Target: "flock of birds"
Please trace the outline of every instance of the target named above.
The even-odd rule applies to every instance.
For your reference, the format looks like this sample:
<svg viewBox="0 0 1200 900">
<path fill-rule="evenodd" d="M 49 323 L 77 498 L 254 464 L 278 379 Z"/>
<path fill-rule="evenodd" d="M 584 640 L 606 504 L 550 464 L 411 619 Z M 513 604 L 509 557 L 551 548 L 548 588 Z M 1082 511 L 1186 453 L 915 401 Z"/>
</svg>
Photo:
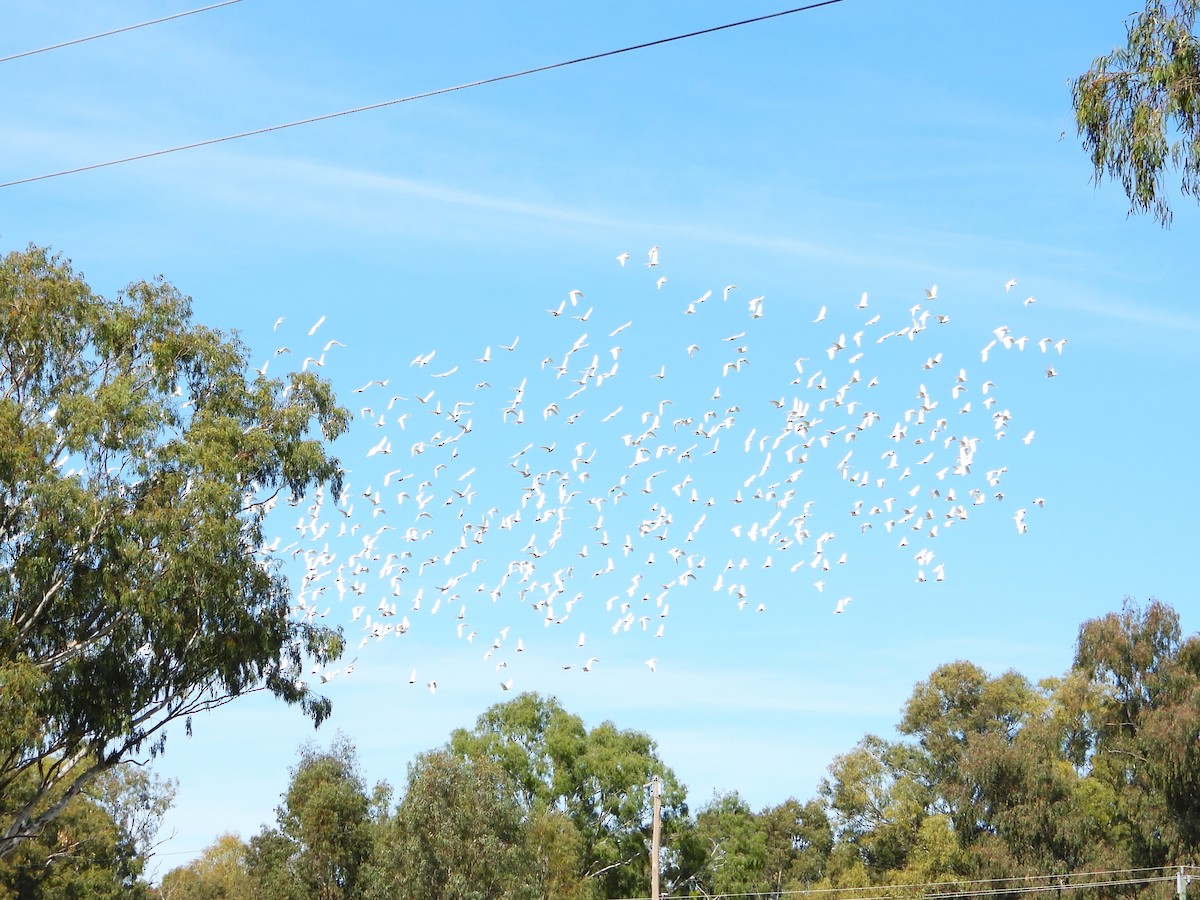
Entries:
<svg viewBox="0 0 1200 900">
<path fill-rule="evenodd" d="M 676 611 L 695 603 L 766 614 L 769 604 L 808 595 L 844 615 L 854 597 L 845 572 L 860 541 L 886 540 L 911 559 L 916 582 L 942 582 L 948 566 L 936 549 L 938 535 L 998 510 L 1023 534 L 1043 497 L 1006 500 L 1007 453 L 1031 444 L 1036 434 L 1002 401 L 1006 374 L 1023 385 L 1055 379 L 1067 341 L 1060 337 L 1032 337 L 1002 324 L 990 331 L 974 359 L 959 364 L 924 349 L 956 313 L 932 286 L 915 303 L 873 305 L 866 294 L 839 307 L 822 306 L 796 328 L 772 324 L 765 296 L 744 299 L 734 283 L 681 303 L 673 299 L 656 246 L 645 257 L 653 285 L 633 316 L 621 297 L 597 305 L 575 289 L 544 310 L 536 350 L 516 334 L 457 359 L 440 348 L 423 348 L 407 364 L 338 395 L 356 414 L 351 433 L 336 447 L 349 473 L 340 497 L 317 491 L 294 508 L 269 513 L 285 531 L 261 552 L 298 565 L 294 616 L 345 622 L 351 651 L 437 629 L 463 643 L 507 691 L 530 650 L 557 653 L 556 666 L 591 673 L 607 640 L 663 638 Z M 313 346 L 298 368 L 329 369 L 348 345 L 325 335 L 322 316 L 303 338 Z M 437 692 L 438 674 L 412 669 L 408 682 Z M 311 673 L 323 683 L 354 671 L 356 661 Z M 280 346 L 261 371 L 283 356 L 300 361 L 301 352 Z M 1003 353 L 1025 360 L 1015 372 L 997 363 Z M 639 269 L 624 252 L 616 260 L 629 277 Z M 360 458 L 347 462 L 342 444 L 357 446 Z M 1035 301 L 1003 306 L 1015 315 Z"/>
</svg>

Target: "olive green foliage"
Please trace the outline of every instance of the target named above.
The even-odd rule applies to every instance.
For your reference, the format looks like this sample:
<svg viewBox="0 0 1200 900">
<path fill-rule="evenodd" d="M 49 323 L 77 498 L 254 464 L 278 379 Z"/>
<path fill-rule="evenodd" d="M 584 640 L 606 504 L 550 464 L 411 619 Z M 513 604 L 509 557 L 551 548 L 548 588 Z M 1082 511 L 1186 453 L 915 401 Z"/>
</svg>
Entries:
<svg viewBox="0 0 1200 900">
<path fill-rule="evenodd" d="M 149 885 L 141 879 L 147 862 L 154 849 L 157 831 L 174 795 L 174 786 L 133 765 L 122 765 L 104 772 L 66 805 L 62 813 L 0 863 L 0 897 L 33 900 L 56 898 L 133 898 L 150 896 Z M 34 790 L 33 778 L 29 775 L 15 786 L 16 792 Z"/>
<path fill-rule="evenodd" d="M 298 679 L 306 654 L 325 661 L 341 653 L 341 634 L 290 617 L 288 583 L 262 548 L 265 515 L 280 495 L 294 500 L 321 484 L 340 491 L 341 470 L 326 448 L 349 422 L 326 382 L 306 371 L 281 380 L 249 376 L 247 350 L 235 337 L 192 323 L 189 299 L 162 279 L 131 284 L 113 300 L 96 295 L 63 258 L 35 247 L 0 258 L 0 811 L 0 859 L 60 814 L 93 777 L 123 761 L 162 749 L 166 724 L 214 708 L 247 691 L 266 689 L 321 722 L 329 705 Z M 16 803 L 17 785 L 33 788 Z"/>
<path fill-rule="evenodd" d="M 650 882 L 649 844 L 652 821 L 651 779 L 658 775 L 661 786 L 661 818 L 665 845 L 677 830 L 687 825 L 686 793 L 671 771 L 658 757 L 655 741 L 642 732 L 620 729 L 608 721 L 588 731 L 580 718 L 565 711 L 556 700 L 527 692 L 506 703 L 493 706 L 480 717 L 472 731 L 455 730 L 448 745 L 451 752 L 473 759 L 488 759 L 499 765 L 515 783 L 517 797 L 527 817 L 533 820 L 551 810 L 565 816 L 576 829 L 581 846 L 575 874 L 598 897 L 644 896 Z M 545 858 L 548 848 L 534 848 L 540 858 Z"/>
<path fill-rule="evenodd" d="M 841 900 L 881 895 L 905 897 L 962 892 L 1018 895 L 1054 873 L 1160 872 L 1163 867 L 1200 864 L 1200 634 L 1184 638 L 1177 613 L 1165 604 L 1126 602 L 1122 609 L 1081 625 L 1072 666 L 1063 676 L 1035 684 L 1014 670 L 993 676 L 969 661 L 947 662 L 916 685 L 903 708 L 895 740 L 868 735 L 834 759 L 816 800 L 790 800 L 755 811 L 738 793 L 720 794 L 689 816 L 683 792 L 647 735 L 606 722 L 590 730 L 552 698 L 529 693 L 485 710 L 472 729 L 456 729 L 445 747 L 419 756 L 410 766 L 404 796 L 393 812 L 386 785 L 368 796 L 346 741 L 327 752 L 304 749 L 273 830 L 268 828 L 245 845 L 233 840 L 163 882 L 163 898 L 300 897 L 590 900 L 647 896 L 650 887 L 651 777 L 662 780 L 664 821 L 660 868 L 665 896 L 781 898 L 810 890 Z M 1166 887 L 1129 882 L 1087 892 L 1095 900 L 1164 899 Z"/>
<path fill-rule="evenodd" d="M 970 878 L 1000 878 L 1044 871 L 1063 871 L 1100 863 L 1104 858 L 1103 832 L 1080 774 L 1065 756 L 1061 734 L 1053 722 L 1049 695 L 1013 671 L 993 678 L 971 663 L 959 661 L 939 667 L 929 679 L 917 685 L 904 711 L 899 730 L 916 741 L 888 742 L 871 735 L 829 767 L 832 777 L 822 786 L 842 841 L 857 852 L 848 871 L 852 878 L 914 884 Z"/>
<path fill-rule="evenodd" d="M 758 898 L 776 897 L 785 891 L 812 889 L 822 878 L 833 843 L 832 829 L 823 807 L 816 800 L 803 804 L 793 799 L 755 813 L 736 792 L 717 796 L 696 815 L 693 838 L 707 855 L 686 881 L 687 888 L 703 895 L 736 895 Z"/>
<path fill-rule="evenodd" d="M 921 775 L 919 752 L 909 744 L 886 741 L 874 735 L 867 735 L 851 750 L 835 758 L 829 768 L 830 778 L 821 784 L 821 792 L 828 806 L 840 847 L 852 851 L 841 854 L 842 866 L 856 872 L 860 869 L 873 875 L 904 868 L 924 817 L 929 814 L 934 802 L 928 783 Z"/>
<path fill-rule="evenodd" d="M 1091 158 L 1097 181 L 1106 175 L 1120 181 L 1129 200 L 1131 213 L 1151 212 L 1159 223 L 1168 226 L 1172 217 L 1166 181 L 1169 170 L 1178 171 L 1183 194 L 1197 195 L 1200 187 L 1200 44 L 1194 32 L 1198 0 L 1148 0 L 1143 11 L 1133 13 L 1127 27 L 1127 45 L 1096 59 L 1090 69 L 1071 83 L 1078 131 Z"/>
<path fill-rule="evenodd" d="M 1080 629 L 1073 675 L 1083 683 L 1075 716 L 1080 735 L 1077 757 L 1103 792 L 1112 826 L 1119 830 L 1135 865 L 1154 866 L 1185 860 L 1200 862 L 1200 634 L 1183 639 L 1177 613 L 1161 603 L 1151 603 L 1144 609 L 1128 602 L 1123 610 L 1086 623 Z"/>
<path fill-rule="evenodd" d="M 837 837 L 829 860 L 827 882 L 836 887 L 1022 877 L 1041 873 L 1162 867 L 1200 861 L 1200 801 L 1200 635 L 1183 640 L 1176 612 L 1153 600 L 1143 608 L 1128 600 L 1122 611 L 1083 623 L 1073 666 L 1066 676 L 1035 685 L 1014 671 L 993 677 L 969 662 L 944 664 L 913 690 L 898 729 L 909 739 L 891 742 L 871 735 L 834 761 L 822 789 Z"/>
<path fill-rule="evenodd" d="M 249 848 L 237 835 L 228 833 L 220 836 L 195 862 L 172 870 L 165 875 L 159 888 L 160 900 L 235 900 L 254 896 L 255 888 L 249 873 L 247 862 Z"/>
<path fill-rule="evenodd" d="M 373 852 L 375 819 L 391 794 L 384 784 L 377 787 L 373 796 L 368 794 L 360 774 L 354 746 L 340 734 L 327 751 L 308 745 L 303 747 L 277 814 L 277 828 L 264 830 L 250 841 L 246 867 L 256 886 L 256 895 L 265 898 L 314 898 L 318 900 L 340 900 L 358 896 L 359 873 Z"/>
<path fill-rule="evenodd" d="M 128 763 L 107 770 L 99 775 L 89 787 L 89 796 L 105 810 L 123 836 L 131 851 L 142 859 L 149 859 L 158 845 L 158 834 L 164 817 L 175 799 L 177 784 L 172 780 L 163 780 L 144 767 Z"/>
<path fill-rule="evenodd" d="M 578 871 L 584 852 L 584 839 L 569 817 L 558 809 L 548 807 L 526 820 L 527 835 L 526 839 L 532 860 L 532 884 L 541 889 L 539 895 L 556 900 L 587 900 L 594 895 L 593 884 L 579 877 Z"/>
<path fill-rule="evenodd" d="M 542 896 L 521 808 L 517 802 L 510 779 L 498 765 L 488 760 L 468 760 L 442 750 L 421 755 L 410 765 L 406 790 L 393 819 L 380 829 L 376 853 L 365 876 L 367 898 L 420 897 L 429 900 L 517 900 Z"/>
</svg>

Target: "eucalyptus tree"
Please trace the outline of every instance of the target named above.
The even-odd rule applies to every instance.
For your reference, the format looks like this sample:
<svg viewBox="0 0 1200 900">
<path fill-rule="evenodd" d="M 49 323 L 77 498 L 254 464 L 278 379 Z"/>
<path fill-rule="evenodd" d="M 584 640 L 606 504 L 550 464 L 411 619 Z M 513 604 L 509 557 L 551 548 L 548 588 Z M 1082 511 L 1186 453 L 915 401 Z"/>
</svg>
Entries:
<svg viewBox="0 0 1200 900">
<path fill-rule="evenodd" d="M 264 898 L 314 898 L 318 900 L 339 900 L 360 896 L 360 874 L 372 855 L 379 821 L 384 817 L 391 794 L 387 783 L 381 783 L 369 794 L 360 771 L 354 745 L 340 733 L 327 750 L 309 744 L 302 747 L 277 813 L 277 828 L 265 828 L 250 840 L 245 863 L 255 887 L 255 895 Z"/>
<path fill-rule="evenodd" d="M 1200 5 L 1199 0 L 1147 0 L 1145 9 L 1132 13 L 1128 22 L 1126 45 L 1096 59 L 1089 70 L 1071 82 L 1078 130 L 1093 163 L 1097 181 L 1108 175 L 1121 183 L 1130 202 L 1130 213 L 1150 212 L 1163 226 L 1169 225 L 1172 217 L 1167 180 L 1169 171 L 1177 170 L 1182 192 L 1200 197 L 1200 43 L 1196 35 L 1196 15 Z"/>
<path fill-rule="evenodd" d="M 492 760 L 508 774 L 527 821 L 533 822 L 550 810 L 569 819 L 581 839 L 576 876 L 590 885 L 594 895 L 611 897 L 642 895 L 649 889 L 652 800 L 649 786 L 655 775 L 660 779 L 663 843 L 668 848 L 676 830 L 687 825 L 686 791 L 658 756 L 656 743 L 644 732 L 620 729 L 608 721 L 588 730 L 579 717 L 569 713 L 554 699 L 527 692 L 506 703 L 494 705 L 480 716 L 473 730 L 459 729 L 453 733 L 447 749 L 466 758 Z"/>
<path fill-rule="evenodd" d="M 55 818 L 94 777 L 124 761 L 163 750 L 166 725 L 220 706 L 249 691 L 265 690 L 321 722 L 331 707 L 299 678 L 307 656 L 325 662 L 343 651 L 341 633 L 289 616 L 290 592 L 280 566 L 264 549 L 264 519 L 279 497 L 297 500 L 319 485 L 341 492 L 341 468 L 327 446 L 349 423 L 327 382 L 307 371 L 279 379 L 250 374 L 247 349 L 236 336 L 192 323 L 190 300 L 162 278 L 130 284 L 113 300 L 97 295 L 63 258 L 38 247 L 0 257 L 0 860 Z"/>
<path fill-rule="evenodd" d="M 409 766 L 406 789 L 394 816 L 380 825 L 373 855 L 361 878 L 364 898 L 421 897 L 430 900 L 470 900 L 486 898 L 497 900 L 531 900 L 543 896 L 563 896 L 547 887 L 530 851 L 527 826 L 507 775 L 497 764 L 487 759 L 471 760 L 442 750 L 421 754 Z"/>
<path fill-rule="evenodd" d="M 238 898 L 255 896 L 256 886 L 248 871 L 248 845 L 232 832 L 221 835 L 192 862 L 169 871 L 162 879 L 158 892 L 160 900 L 238 900 Z"/>
<path fill-rule="evenodd" d="M 68 803 L 61 815 L 41 829 L 37 836 L 26 841 L 0 863 L 0 897 L 33 900 L 66 897 L 113 898 L 134 898 L 154 896 L 144 874 L 156 844 L 156 834 L 174 795 L 174 783 L 160 779 L 144 768 L 125 764 L 105 772 Z M 33 789 L 33 777 L 27 777 L 14 789 L 20 794 Z"/>
<path fill-rule="evenodd" d="M 832 829 L 824 808 L 815 800 L 802 804 L 793 798 L 755 813 L 746 801 L 735 792 L 717 795 L 696 814 L 694 832 L 699 844 L 707 851 L 704 863 L 697 867 L 689 882 L 699 895 L 737 895 L 764 900 L 811 888 L 823 879 L 833 843 Z"/>
<path fill-rule="evenodd" d="M 1071 690 L 1076 761 L 1106 798 L 1111 831 L 1122 836 L 1128 846 L 1131 865 L 1156 866 L 1200 858 L 1200 659 L 1200 634 L 1184 635 L 1177 611 L 1153 599 L 1143 606 L 1127 598 L 1122 610 L 1085 622 L 1080 629 L 1073 668 L 1063 687 Z"/>
</svg>

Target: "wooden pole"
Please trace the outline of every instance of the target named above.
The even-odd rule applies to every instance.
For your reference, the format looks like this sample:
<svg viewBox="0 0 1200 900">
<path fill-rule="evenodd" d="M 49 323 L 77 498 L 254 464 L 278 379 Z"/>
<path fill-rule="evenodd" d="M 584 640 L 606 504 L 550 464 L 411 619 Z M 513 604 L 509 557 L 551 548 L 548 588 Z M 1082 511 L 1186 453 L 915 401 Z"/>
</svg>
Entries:
<svg viewBox="0 0 1200 900">
<path fill-rule="evenodd" d="M 651 869 L 651 900 L 660 900 L 660 873 L 659 869 L 661 814 L 660 785 L 659 777 L 655 775 L 652 780 L 653 813 L 652 826 Z"/>
</svg>

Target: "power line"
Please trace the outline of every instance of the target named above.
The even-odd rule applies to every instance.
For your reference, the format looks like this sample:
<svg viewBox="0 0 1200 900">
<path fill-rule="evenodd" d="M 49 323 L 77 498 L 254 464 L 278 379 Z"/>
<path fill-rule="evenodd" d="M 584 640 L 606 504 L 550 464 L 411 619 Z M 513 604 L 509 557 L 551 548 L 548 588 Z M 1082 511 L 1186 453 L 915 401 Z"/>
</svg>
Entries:
<svg viewBox="0 0 1200 900">
<path fill-rule="evenodd" d="M 45 174 L 0 183 L 0 189 L 142 160 L 315 123 L 495 83 L 584 63 L 760 22 L 836 4 L 844 0 L 822 0 L 807 5 L 674 36 L 541 66 L 372 104 L 238 133 Z"/>
<path fill-rule="evenodd" d="M 1165 871 L 1176 867 L 1142 867 L 1144 868 L 1101 870 L 1039 874 L 1029 874 L 987 879 L 966 879 L 950 881 L 820 888 L 814 888 L 790 892 L 813 896 L 835 894 L 873 893 L 882 890 L 906 888 L 927 890 L 932 889 L 942 889 L 926 895 L 939 897 L 963 894 L 989 893 L 1001 890 L 1001 886 L 1018 881 L 1023 883 L 1022 888 L 1016 890 L 1034 888 L 1040 890 L 1062 886 L 1081 887 L 1113 883 L 1161 880 Z M 1041 887 L 1030 883 L 1039 881 L 1045 882 Z M 1094 879 L 1085 882 L 1079 879 Z"/>
<path fill-rule="evenodd" d="M 222 0 L 224 1 L 204 7 L 174 14 L 164 17 L 123 27 L 104 32 L 62 42 L 48 46 L 15 54 L 0 58 L 0 63 L 6 62 L 114 35 L 176 19 L 240 2 L 242 0 Z"/>
<path fill-rule="evenodd" d="M 742 898 L 760 897 L 765 893 L 791 898 L 811 898 L 833 895 L 848 896 L 856 900 L 895 900 L 896 896 L 919 890 L 940 889 L 920 894 L 922 900 L 946 900 L 950 898 L 969 898 L 1002 894 L 1043 893 L 1091 888 L 1172 882 L 1176 880 L 1177 865 L 1167 867 L 1019 876 L 990 879 L 873 885 L 857 887 L 835 887 L 714 894 L 721 900 L 738 900 Z M 651 898 L 629 898 L 629 900 L 651 900 Z M 1195 866 L 1182 866 L 1186 870 L 1194 870 Z M 963 887 L 967 890 L 953 890 Z M 1038 881 L 1042 884 L 1029 884 Z"/>
</svg>

